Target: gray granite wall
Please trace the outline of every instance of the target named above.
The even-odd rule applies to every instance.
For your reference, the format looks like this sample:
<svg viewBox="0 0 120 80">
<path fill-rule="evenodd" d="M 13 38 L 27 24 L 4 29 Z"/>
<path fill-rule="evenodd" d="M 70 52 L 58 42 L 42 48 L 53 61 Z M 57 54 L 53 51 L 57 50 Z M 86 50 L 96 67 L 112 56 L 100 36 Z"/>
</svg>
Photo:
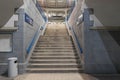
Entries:
<svg viewBox="0 0 120 80">
<path fill-rule="evenodd" d="M 104 73 L 116 73 L 120 72 L 120 66 L 119 62 L 120 60 L 119 56 L 120 50 L 120 46 L 119 31 L 107 31 L 101 30 L 103 31 L 95 30 L 90 30 L 90 27 L 97 26 L 116 26 L 120 24 L 116 21 L 113 21 L 114 19 L 109 19 L 113 17 L 107 17 L 110 15 L 112 15 L 117 14 L 117 11 L 116 12 L 114 8 L 113 11 L 114 13 L 111 12 L 112 10 L 111 11 L 111 7 L 109 11 L 109 5 L 104 9 L 107 9 L 108 7 L 108 12 L 110 12 L 110 14 L 108 13 L 103 9 L 105 12 L 99 11 L 101 10 L 100 5 L 99 6 L 91 0 L 91 1 L 86 0 L 86 3 L 88 4 L 83 3 L 83 4 L 80 3 L 78 4 L 82 6 L 75 6 L 75 7 L 68 22 L 73 28 L 75 32 L 83 50 L 84 60 L 84 68 L 86 73 L 91 73 L 95 74 L 95 73 L 99 74 Z M 76 25 L 76 23 L 78 16 L 82 13 L 80 12 L 84 12 L 84 22 L 82 24 L 78 25 Z M 88 13 L 87 8 L 90 8 L 88 7 L 95 9 L 94 12 L 94 13 L 91 17 L 94 22 L 91 26 L 89 11 Z M 115 7 L 113 6 L 117 7 L 116 10 L 119 10 L 117 6 L 119 5 L 112 5 L 111 6 Z M 102 7 L 102 1 L 99 1 L 97 2 L 98 4 L 100 3 Z M 107 22 L 110 20 L 110 24 Z M 105 2 L 103 6 L 105 7 Z M 111 3 L 114 1 L 110 1 Z M 80 0 L 79 0 L 77 1 L 82 1 Z M 106 14 L 104 15 L 103 12 L 104 13 Z M 119 18 L 118 16 L 117 20 Z M 85 12 L 84 10 L 85 8 Z M 116 16 L 118 15 L 114 15 Z M 109 20 L 107 20 L 108 18 Z"/>
</svg>

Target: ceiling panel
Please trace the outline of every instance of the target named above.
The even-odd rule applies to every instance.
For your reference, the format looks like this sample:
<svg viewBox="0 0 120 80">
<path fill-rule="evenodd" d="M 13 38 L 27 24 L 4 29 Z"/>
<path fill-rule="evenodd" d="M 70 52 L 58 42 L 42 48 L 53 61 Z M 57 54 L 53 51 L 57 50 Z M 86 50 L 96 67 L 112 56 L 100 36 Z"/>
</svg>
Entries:
<svg viewBox="0 0 120 80">
<path fill-rule="evenodd" d="M 66 16 L 67 16 L 67 14 L 69 11 L 75 0 L 38 0 L 38 2 L 39 2 L 41 6 L 44 10 L 46 13 L 49 20 L 60 20 L 64 21 Z M 67 13 L 66 11 L 67 9 Z"/>
<path fill-rule="evenodd" d="M 38 0 L 41 6 L 45 8 L 66 8 L 71 7 L 74 1 L 75 0 Z"/>
</svg>

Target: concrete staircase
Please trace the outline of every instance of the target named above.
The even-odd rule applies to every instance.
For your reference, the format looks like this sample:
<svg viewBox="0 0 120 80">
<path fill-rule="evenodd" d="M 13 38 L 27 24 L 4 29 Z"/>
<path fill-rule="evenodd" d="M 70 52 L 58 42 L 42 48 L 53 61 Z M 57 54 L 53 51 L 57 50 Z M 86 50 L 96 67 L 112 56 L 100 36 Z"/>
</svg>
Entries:
<svg viewBox="0 0 120 80">
<path fill-rule="evenodd" d="M 45 35 L 40 37 L 35 48 L 32 56 L 29 62 L 29 64 L 27 70 L 28 73 L 64 73 L 79 72 L 83 72 L 82 65 L 80 64 L 80 60 L 77 54 L 73 43 L 71 38 L 68 34 L 64 24 L 60 24 L 55 26 L 55 23 L 54 25 L 50 24 L 49 24 L 45 33 Z M 57 30 L 58 29 L 60 30 Z"/>
</svg>

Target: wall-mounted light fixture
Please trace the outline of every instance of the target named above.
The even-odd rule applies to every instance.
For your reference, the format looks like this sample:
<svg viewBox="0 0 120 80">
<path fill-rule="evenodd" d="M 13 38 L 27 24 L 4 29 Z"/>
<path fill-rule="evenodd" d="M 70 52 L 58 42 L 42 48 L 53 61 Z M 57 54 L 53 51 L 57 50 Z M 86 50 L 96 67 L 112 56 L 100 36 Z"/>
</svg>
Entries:
<svg viewBox="0 0 120 80">
<path fill-rule="evenodd" d="M 84 17 L 83 19 L 83 13 L 81 14 L 80 15 L 77 20 L 77 24 L 76 22 L 77 25 L 81 24 L 84 20 L 83 21 Z"/>
<path fill-rule="evenodd" d="M 92 8 L 88 8 L 89 13 L 90 25 L 91 26 L 95 25 L 94 24 L 94 9 Z"/>
</svg>

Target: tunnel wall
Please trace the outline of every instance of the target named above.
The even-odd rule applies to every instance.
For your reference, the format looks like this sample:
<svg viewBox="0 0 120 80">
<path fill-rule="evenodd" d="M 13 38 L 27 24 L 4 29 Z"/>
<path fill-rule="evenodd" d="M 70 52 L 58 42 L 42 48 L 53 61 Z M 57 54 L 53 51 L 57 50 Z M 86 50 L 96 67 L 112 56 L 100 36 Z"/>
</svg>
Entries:
<svg viewBox="0 0 120 80">
<path fill-rule="evenodd" d="M 118 26 L 120 25 L 119 20 L 120 19 L 119 12 L 119 1 L 115 1 L 111 0 L 110 1 L 90 0 L 85 0 L 85 2 L 81 3 L 81 0 L 78 0 L 78 2 L 73 11 L 68 21 L 68 22 L 75 32 L 83 50 L 84 60 L 84 68 L 86 73 L 117 73 L 120 71 L 119 66 L 120 65 L 119 62 L 120 61 L 119 58 L 120 47 L 119 42 L 120 44 L 120 39 L 118 36 L 120 33 L 119 31 L 106 31 L 102 30 L 102 31 L 95 30 L 90 30 L 90 27 L 103 26 Z M 92 19 L 94 22 L 95 23 L 91 24 L 90 20 L 89 11 L 87 16 L 87 11 L 84 11 L 84 10 L 89 8 L 93 8 L 94 12 L 93 16 L 92 14 Z M 83 11 L 84 14 L 84 21 L 82 24 L 78 25 L 76 24 L 78 17 Z M 80 5 L 82 6 L 79 6 Z"/>
</svg>

